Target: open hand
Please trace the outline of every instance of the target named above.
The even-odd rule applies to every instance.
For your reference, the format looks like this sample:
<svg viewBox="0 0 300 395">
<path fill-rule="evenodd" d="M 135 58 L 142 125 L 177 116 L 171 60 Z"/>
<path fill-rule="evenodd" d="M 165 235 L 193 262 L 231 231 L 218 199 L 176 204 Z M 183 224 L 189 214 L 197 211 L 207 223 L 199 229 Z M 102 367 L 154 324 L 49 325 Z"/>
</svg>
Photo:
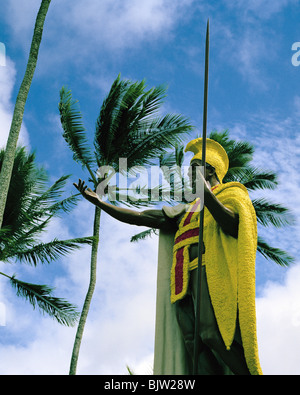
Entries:
<svg viewBox="0 0 300 395">
<path fill-rule="evenodd" d="M 85 181 L 83 181 L 80 179 L 79 178 L 78 184 L 74 183 L 73 184 L 76 188 L 83 196 L 83 197 L 89 201 L 94 204 L 98 204 L 96 203 L 99 202 L 99 198 L 97 194 L 85 185 Z"/>
</svg>

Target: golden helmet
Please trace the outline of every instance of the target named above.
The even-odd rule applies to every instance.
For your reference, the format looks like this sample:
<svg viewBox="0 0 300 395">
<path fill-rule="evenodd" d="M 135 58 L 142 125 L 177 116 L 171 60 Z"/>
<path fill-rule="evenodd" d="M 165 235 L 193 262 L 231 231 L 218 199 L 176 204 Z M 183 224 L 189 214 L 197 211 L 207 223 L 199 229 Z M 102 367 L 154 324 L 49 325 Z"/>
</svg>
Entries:
<svg viewBox="0 0 300 395">
<path fill-rule="evenodd" d="M 229 160 L 226 152 L 224 148 L 217 142 L 211 139 L 207 138 L 206 143 L 206 163 L 207 163 L 215 168 L 218 178 L 221 183 L 228 170 L 229 166 Z M 197 160 L 202 160 L 202 138 L 198 138 L 189 142 L 185 148 L 185 152 L 190 151 L 194 153 L 192 160 L 199 159 Z"/>
</svg>

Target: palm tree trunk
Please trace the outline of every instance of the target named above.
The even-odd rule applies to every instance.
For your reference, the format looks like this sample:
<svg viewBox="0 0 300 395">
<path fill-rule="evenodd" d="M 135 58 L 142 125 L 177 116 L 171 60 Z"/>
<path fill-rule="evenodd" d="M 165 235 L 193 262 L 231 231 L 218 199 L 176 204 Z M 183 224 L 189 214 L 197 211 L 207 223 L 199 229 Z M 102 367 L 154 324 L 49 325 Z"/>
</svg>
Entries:
<svg viewBox="0 0 300 395">
<path fill-rule="evenodd" d="M 6 202 L 13 166 L 16 148 L 22 123 L 25 106 L 27 98 L 33 77 L 37 62 L 40 44 L 41 42 L 44 24 L 45 20 L 51 0 L 42 0 L 42 2 L 37 16 L 31 45 L 29 57 L 23 81 L 22 81 L 16 101 L 13 117 L 10 130 L 0 176 L 0 229 L 3 222 L 3 218 Z"/>
<path fill-rule="evenodd" d="M 91 258 L 90 277 L 90 281 L 84 304 L 82 310 L 78 326 L 72 353 L 69 375 L 76 375 L 77 365 L 81 343 L 86 322 L 89 311 L 90 306 L 96 283 L 97 257 L 99 241 L 100 221 L 101 214 L 101 210 L 98 206 L 95 209 L 93 235 L 95 238 L 92 245 Z"/>
</svg>

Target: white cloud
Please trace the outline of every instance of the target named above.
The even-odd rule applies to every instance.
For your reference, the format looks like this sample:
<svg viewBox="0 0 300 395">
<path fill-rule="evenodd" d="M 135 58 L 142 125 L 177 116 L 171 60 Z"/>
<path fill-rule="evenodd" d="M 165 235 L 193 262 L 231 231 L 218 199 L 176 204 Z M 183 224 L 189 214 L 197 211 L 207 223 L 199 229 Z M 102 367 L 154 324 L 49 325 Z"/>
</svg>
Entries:
<svg viewBox="0 0 300 395">
<path fill-rule="evenodd" d="M 300 265 L 298 264 L 287 271 L 284 283 L 282 284 L 271 282 L 266 286 L 262 297 L 257 299 L 258 340 L 259 344 L 260 360 L 264 374 L 277 375 L 300 375 L 300 290 L 299 286 L 300 276 Z"/>
<path fill-rule="evenodd" d="M 176 1 L 168 0 L 145 0 L 141 2 L 138 0 L 133 0 L 125 2 L 118 0 L 113 3 L 106 1 L 100 3 L 92 0 L 87 0 L 84 5 L 80 2 L 74 2 L 71 13 L 73 17 L 73 29 L 76 25 L 84 35 L 88 35 L 91 39 L 95 33 L 101 34 L 101 41 L 106 43 L 109 46 L 114 46 L 118 48 L 131 46 L 144 41 L 151 41 L 159 35 L 165 36 L 171 31 L 178 19 L 183 17 L 186 10 L 193 2 L 193 0 Z M 100 36 L 95 39 L 99 40 Z"/>
<path fill-rule="evenodd" d="M 300 164 L 300 139 L 298 133 L 299 116 L 296 112 L 292 113 L 287 117 L 282 118 L 275 114 L 265 112 L 250 118 L 247 124 L 248 136 L 254 135 L 251 141 L 255 147 L 253 165 L 261 169 L 274 171 L 278 176 L 278 187 L 273 191 L 270 190 L 258 191 L 253 194 L 256 198 L 261 197 L 267 198 L 271 202 L 278 203 L 291 210 L 296 221 L 295 226 L 289 228 L 275 229 L 265 228 L 262 233 L 263 237 L 276 247 L 283 249 L 294 255 L 297 253 L 299 241 L 300 229 L 300 176 L 299 172 Z"/>
<path fill-rule="evenodd" d="M 13 111 L 14 105 L 12 101 L 12 96 L 16 78 L 16 71 L 14 63 L 8 58 L 6 58 L 6 67 L 0 67 L 0 117 L 1 121 L 0 126 L 0 148 L 4 148 L 6 144 L 10 129 Z M 26 127 L 23 123 L 21 129 L 18 143 L 25 146 L 29 147 L 29 136 Z"/>
<path fill-rule="evenodd" d="M 30 0 L 21 3 L 23 4 L 20 7 L 20 2 L 16 1 L 9 1 L 3 5 L 3 12 L 6 18 L 8 24 L 12 30 L 15 37 L 21 38 L 18 42 L 23 45 L 28 51 L 37 13 L 39 9 L 41 2 L 38 0 Z"/>
<path fill-rule="evenodd" d="M 74 329 L 71 328 L 59 327 L 53 322 L 40 318 L 40 320 L 35 321 L 30 320 L 32 326 L 34 321 L 35 328 L 29 326 L 23 329 L 34 332 L 35 336 L 34 340 L 25 344 L 14 344 L 0 345 L 2 355 L 0 359 L 0 368 L 1 374 L 7 375 L 18 374 L 34 375 L 51 374 L 68 374 L 69 362 L 73 344 L 72 343 L 74 336 Z M 23 320 L 24 316 L 20 314 L 19 319 Z M 32 314 L 38 314 L 36 311 Z"/>
<path fill-rule="evenodd" d="M 94 36 L 94 40 L 116 48 L 125 47 L 129 47 L 134 43 L 146 40 L 147 41 L 163 31 L 169 31 L 174 22 L 172 19 L 177 11 L 178 7 L 178 2 L 157 0 L 146 0 L 142 2 L 135 0 L 126 3 L 119 1 L 113 3 L 105 1 L 100 3 L 92 0 L 88 0 L 83 4 L 80 2 L 75 2 L 71 9 L 71 19 L 68 15 L 69 25 L 72 30 L 76 25 L 78 33 L 91 38 Z"/>
<path fill-rule="evenodd" d="M 119 0 L 113 2 L 106 0 L 99 2 L 92 0 L 81 1 L 77 0 L 69 0 L 62 2 L 50 4 L 45 26 L 41 51 L 45 55 L 40 61 L 45 67 L 47 63 L 66 61 L 89 63 L 94 53 L 102 55 L 104 50 L 108 49 L 117 55 L 119 50 L 139 47 L 142 43 L 151 41 L 158 38 L 168 39 L 177 21 L 189 15 L 190 6 L 194 3 L 194 0 L 175 1 L 171 0 L 131 0 L 126 2 Z M 36 16 L 40 2 L 35 0 L 29 0 L 21 8 L 18 0 L 11 0 L 6 9 L 6 18 L 15 38 L 27 51 L 30 42 Z M 58 39 L 58 35 L 63 36 L 63 40 Z"/>
<path fill-rule="evenodd" d="M 257 0 L 252 1 L 242 0 L 233 0 L 229 1 L 223 1 L 221 12 L 215 5 L 212 33 L 212 45 L 216 42 L 216 47 L 215 51 L 218 55 L 220 67 L 223 69 L 224 62 L 226 63 L 240 74 L 251 89 L 260 91 L 273 90 L 277 83 L 270 71 L 276 63 L 282 66 L 282 60 L 278 58 L 283 50 L 284 54 L 287 50 L 283 47 L 285 38 L 282 29 L 276 29 L 276 18 L 280 17 L 280 13 L 285 12 L 287 8 L 289 13 L 293 13 L 293 6 L 297 5 L 298 0 L 267 0 L 263 1 Z M 229 15 L 224 18 L 224 6 L 228 9 Z M 272 23 L 266 23 L 266 20 L 273 18 Z"/>
<path fill-rule="evenodd" d="M 275 42 L 270 30 L 266 34 L 266 31 L 256 25 L 251 24 L 246 19 L 243 23 L 233 24 L 224 24 L 223 16 L 219 19 L 217 15 L 214 21 L 213 40 L 218 44 L 216 52 L 219 59 L 219 65 L 223 68 L 224 61 L 231 67 L 239 73 L 252 89 L 263 91 L 267 89 L 271 86 L 271 82 L 267 67 L 274 58 L 279 44 Z M 239 14 L 236 18 L 240 18 Z"/>
<path fill-rule="evenodd" d="M 300 139 L 298 133 L 299 115 L 296 111 L 286 118 L 281 118 L 271 113 L 265 113 L 253 118 L 253 123 L 252 128 L 256 128 L 259 133 L 253 141 L 255 145 L 255 154 L 254 159 L 258 166 L 270 168 L 278 173 L 281 188 L 287 191 L 295 188 L 299 188 L 300 182 L 299 176 L 300 156 Z M 294 194 L 293 199 L 298 197 Z"/>
</svg>

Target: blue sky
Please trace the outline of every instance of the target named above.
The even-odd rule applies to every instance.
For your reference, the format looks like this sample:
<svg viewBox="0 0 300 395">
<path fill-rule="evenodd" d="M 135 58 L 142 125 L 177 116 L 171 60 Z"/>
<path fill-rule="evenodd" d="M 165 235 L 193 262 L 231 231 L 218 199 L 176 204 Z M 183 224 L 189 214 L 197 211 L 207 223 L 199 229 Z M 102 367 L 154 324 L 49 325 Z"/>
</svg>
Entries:
<svg viewBox="0 0 300 395">
<path fill-rule="evenodd" d="M 296 218 L 300 218 L 299 202 L 300 104 L 300 68 L 292 65 L 292 44 L 300 41 L 299 0 L 250 1 L 240 0 L 218 1 L 182 0 L 106 0 L 99 2 L 92 0 L 67 0 L 58 2 L 53 0 L 48 13 L 36 71 L 26 106 L 20 142 L 36 152 L 37 162 L 45 166 L 52 182 L 64 174 L 73 174 L 68 190 L 74 192 L 72 184 L 79 177 L 87 178 L 79 166 L 72 161 L 72 156 L 62 137 L 57 105 L 61 86 L 66 85 L 79 102 L 91 141 L 101 103 L 117 75 L 134 80 L 146 79 L 148 87 L 165 84 L 170 88 L 161 112 L 183 113 L 201 132 L 202 118 L 204 49 L 206 20 L 210 18 L 211 33 L 208 120 L 208 129 L 229 129 L 231 138 L 248 140 L 255 145 L 255 165 L 278 172 L 280 185 L 276 191 L 256 194 L 286 205 L 294 210 Z M 136 245 L 129 244 L 129 237 L 140 230 L 117 222 L 103 215 L 102 220 L 103 229 L 97 288 L 80 355 L 78 374 L 126 373 L 126 363 L 138 372 L 147 371 L 153 356 L 157 239 L 153 238 Z M 300 261 L 288 270 L 257 257 L 257 310 L 260 356 L 264 372 L 271 374 L 300 374 L 300 368 Z M 0 372 L 10 374 L 67 373 L 75 329 L 64 328 L 33 310 L 14 295 L 8 284 L 0 280 L 0 301 L 6 306 L 6 326 L 0 326 Z M 36 15 L 40 0 L 9 0 L 2 6 L 0 18 L 0 40 L 6 47 L 6 67 L 0 66 L 0 146 L 5 146 L 14 103 L 25 69 Z M 87 289 L 90 250 L 86 248 L 68 258 L 47 267 L 2 268 L 10 274 L 15 272 L 24 280 L 57 286 L 56 293 L 81 306 Z M 83 200 L 70 216 L 53 221 L 45 238 L 91 235 L 93 208 Z M 269 242 L 297 256 L 299 241 L 299 223 L 292 228 L 281 230 L 259 230 Z"/>
</svg>

